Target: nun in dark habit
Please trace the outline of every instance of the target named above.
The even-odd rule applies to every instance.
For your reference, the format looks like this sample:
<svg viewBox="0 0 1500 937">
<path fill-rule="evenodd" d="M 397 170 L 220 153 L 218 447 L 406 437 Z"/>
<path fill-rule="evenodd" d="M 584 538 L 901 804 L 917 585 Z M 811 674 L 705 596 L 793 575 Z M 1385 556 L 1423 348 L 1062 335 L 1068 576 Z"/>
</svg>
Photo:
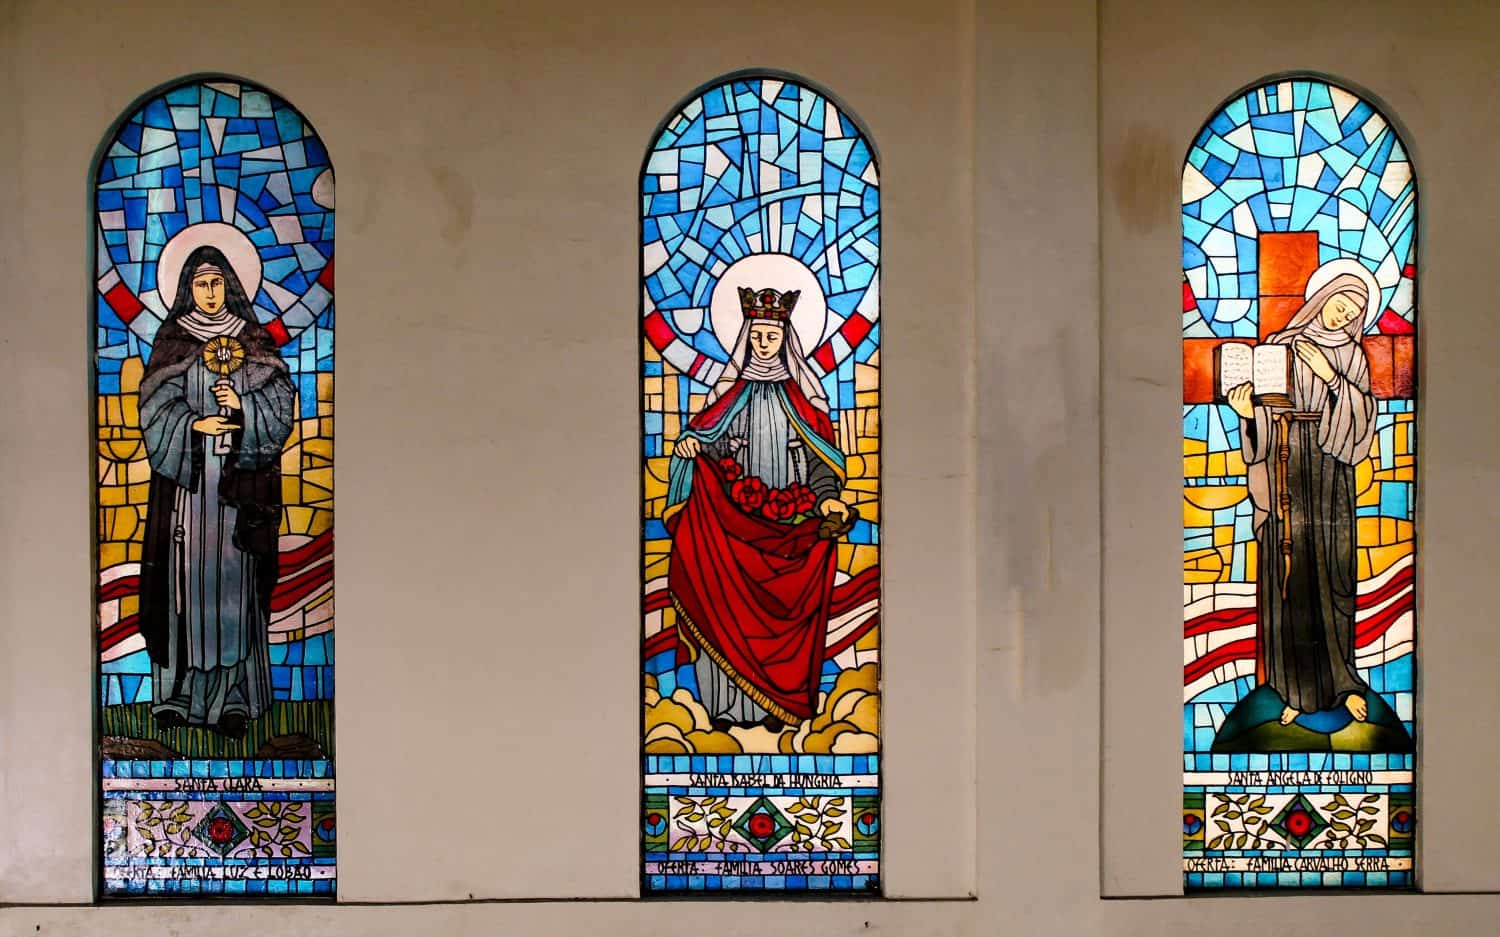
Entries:
<svg viewBox="0 0 1500 937">
<path fill-rule="evenodd" d="M 1282 725 L 1291 724 L 1300 714 L 1344 708 L 1360 723 L 1368 716 L 1367 687 L 1355 667 L 1355 618 L 1357 583 L 1355 465 L 1368 456 L 1374 434 L 1376 407 L 1361 336 L 1380 308 L 1381 293 L 1373 275 L 1355 260 L 1343 259 L 1324 264 L 1310 277 L 1303 304 L 1284 329 L 1264 341 L 1289 346 L 1293 372 L 1290 407 L 1271 407 L 1254 401 L 1248 383 L 1229 391 L 1229 404 L 1241 418 L 1241 438 L 1254 514 L 1257 548 L 1259 650 L 1266 682 L 1283 700 Z"/>
<path fill-rule="evenodd" d="M 139 391 L 140 422 L 151 468 L 141 579 L 141 628 L 152 663 L 154 717 L 161 727 L 198 726 L 239 738 L 271 702 L 268 634 L 282 504 L 279 457 L 294 423 L 294 387 L 275 343 L 257 321 L 237 275 L 221 250 L 204 245 L 191 252 L 183 266 L 169 315 L 154 339 Z"/>
</svg>

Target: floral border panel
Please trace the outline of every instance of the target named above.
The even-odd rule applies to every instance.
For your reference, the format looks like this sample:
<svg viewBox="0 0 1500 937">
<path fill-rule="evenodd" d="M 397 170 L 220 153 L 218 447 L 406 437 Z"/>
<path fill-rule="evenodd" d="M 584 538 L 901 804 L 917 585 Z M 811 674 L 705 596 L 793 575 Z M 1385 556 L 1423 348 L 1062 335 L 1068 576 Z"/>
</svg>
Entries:
<svg viewBox="0 0 1500 937">
<path fill-rule="evenodd" d="M 1412 755 L 1327 754 L 1199 755 L 1208 762 L 1202 769 L 1186 771 L 1183 819 L 1184 870 L 1188 889 L 1245 888 L 1409 888 L 1412 884 L 1416 814 Z"/>
<path fill-rule="evenodd" d="M 102 815 L 104 886 L 112 894 L 141 895 L 188 894 L 228 894 L 332 895 L 336 885 L 334 782 L 328 761 L 142 761 L 105 761 Z"/>
<path fill-rule="evenodd" d="M 878 892 L 880 807 L 879 802 L 879 756 L 712 755 L 708 756 L 645 756 L 646 784 L 642 822 L 645 851 L 644 887 L 649 893 L 736 890 Z"/>
</svg>

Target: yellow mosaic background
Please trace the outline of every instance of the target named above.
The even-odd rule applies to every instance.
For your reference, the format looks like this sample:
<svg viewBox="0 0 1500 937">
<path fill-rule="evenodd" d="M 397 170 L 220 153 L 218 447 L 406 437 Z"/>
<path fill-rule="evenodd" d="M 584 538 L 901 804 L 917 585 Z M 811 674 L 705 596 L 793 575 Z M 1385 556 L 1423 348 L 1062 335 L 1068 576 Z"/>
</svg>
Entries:
<svg viewBox="0 0 1500 937">
<path fill-rule="evenodd" d="M 1253 540 L 1236 540 L 1234 524 L 1214 524 L 1215 512 L 1234 507 L 1249 497 L 1246 484 L 1185 485 L 1183 491 L 1183 523 L 1185 528 L 1213 528 L 1213 546 L 1184 552 L 1184 583 L 1189 584 L 1255 580 L 1257 543 Z M 1356 466 L 1357 508 L 1381 505 L 1383 482 L 1414 482 L 1416 469 L 1414 412 L 1389 414 L 1394 423 L 1388 452 L 1382 449 L 1385 434 L 1376 432 L 1370 455 Z M 1358 576 L 1361 581 L 1378 576 L 1414 551 L 1414 524 L 1409 520 L 1378 516 L 1357 517 Z M 1183 439 L 1184 478 L 1215 479 L 1245 476 L 1246 468 L 1240 450 L 1210 453 L 1204 440 Z M 1232 578 L 1233 555 L 1237 547 L 1246 551 L 1245 575 L 1237 580 Z"/>
<path fill-rule="evenodd" d="M 121 393 L 97 395 L 97 447 L 99 566 L 101 572 L 124 562 L 140 562 L 150 471 L 139 425 L 138 392 L 145 365 L 140 357 L 125 358 L 120 373 Z M 297 419 L 282 455 L 284 505 L 280 534 L 316 536 L 330 529 L 333 523 L 333 374 L 317 374 L 317 416 Z M 137 596 L 123 597 L 120 618 L 136 613 Z M 299 400 L 294 406 L 294 412 L 301 412 Z"/>
</svg>

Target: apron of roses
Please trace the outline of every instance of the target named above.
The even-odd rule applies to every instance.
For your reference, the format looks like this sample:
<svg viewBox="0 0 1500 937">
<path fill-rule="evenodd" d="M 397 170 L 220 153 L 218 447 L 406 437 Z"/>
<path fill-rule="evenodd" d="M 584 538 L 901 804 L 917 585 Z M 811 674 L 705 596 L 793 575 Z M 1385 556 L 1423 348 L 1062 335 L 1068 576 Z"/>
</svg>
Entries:
<svg viewBox="0 0 1500 937">
<path fill-rule="evenodd" d="M 736 503 L 722 468 L 708 459 L 697 460 L 695 483 L 682 509 L 667 523 L 673 540 L 667 584 L 680 617 L 679 633 L 685 642 L 710 656 L 755 702 L 791 725 L 815 715 L 836 566 L 836 540 L 818 538 L 821 519 L 814 516 L 789 525 L 764 516 L 788 516 L 786 500 L 763 491 L 757 504 L 751 479 L 739 480 L 740 503 Z M 802 507 L 793 495 L 790 507 Z"/>
</svg>

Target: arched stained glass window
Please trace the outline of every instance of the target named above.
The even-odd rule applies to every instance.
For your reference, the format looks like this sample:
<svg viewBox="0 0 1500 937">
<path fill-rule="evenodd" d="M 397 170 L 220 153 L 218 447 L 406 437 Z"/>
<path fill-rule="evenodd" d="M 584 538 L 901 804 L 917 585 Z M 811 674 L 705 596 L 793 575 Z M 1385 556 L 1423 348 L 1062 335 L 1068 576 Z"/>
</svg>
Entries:
<svg viewBox="0 0 1500 937">
<path fill-rule="evenodd" d="M 143 97 L 104 141 L 93 182 L 96 472 L 102 891 L 108 895 L 332 895 L 335 886 L 332 558 L 334 178 L 325 144 L 298 110 L 271 92 L 236 78 L 185 81 Z"/>
<path fill-rule="evenodd" d="M 1416 353 L 1416 179 L 1398 132 L 1371 102 L 1326 80 L 1300 76 L 1259 85 L 1231 99 L 1207 122 L 1189 151 L 1183 173 L 1184 729 L 1184 862 L 1188 889 L 1291 887 L 1398 888 L 1414 884 Z"/>
<path fill-rule="evenodd" d="M 641 177 L 643 463 L 643 893 L 799 891 L 866 894 L 879 891 L 879 278 L 880 198 L 874 147 L 853 116 L 825 93 L 791 78 L 747 73 L 713 83 L 676 109 L 652 142 Z"/>
</svg>

